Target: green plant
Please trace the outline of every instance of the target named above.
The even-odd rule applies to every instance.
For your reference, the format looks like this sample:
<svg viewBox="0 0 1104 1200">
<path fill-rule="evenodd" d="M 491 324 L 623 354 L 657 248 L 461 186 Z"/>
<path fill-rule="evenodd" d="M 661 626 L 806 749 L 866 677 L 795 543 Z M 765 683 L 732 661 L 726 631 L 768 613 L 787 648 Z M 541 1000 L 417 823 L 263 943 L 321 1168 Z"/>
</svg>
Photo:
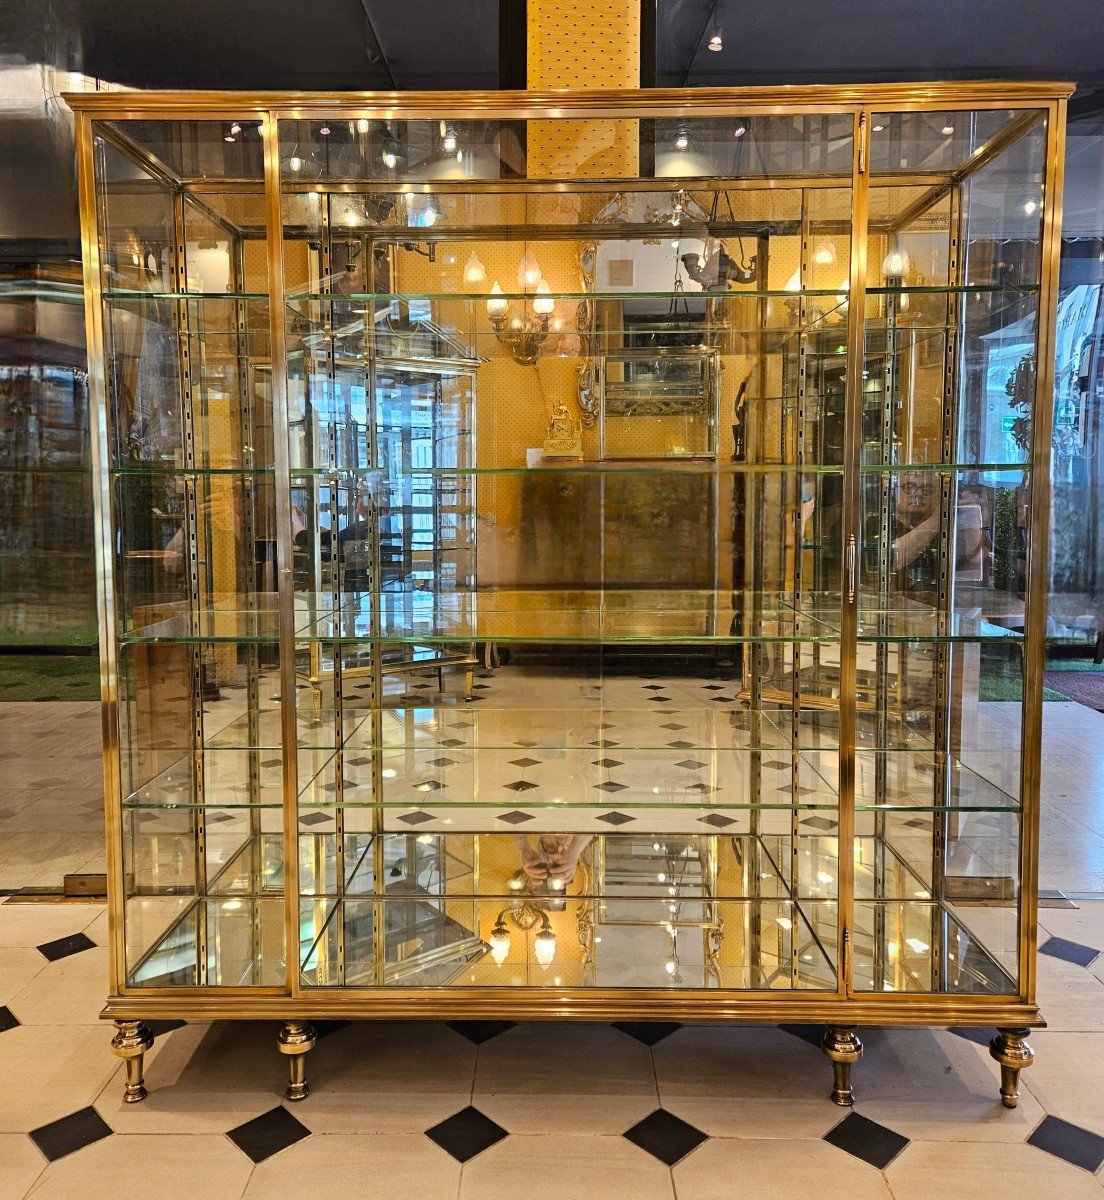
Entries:
<svg viewBox="0 0 1104 1200">
<path fill-rule="evenodd" d="M 1004 488 L 997 491 L 994 507 L 993 551 L 994 557 L 994 587 L 999 591 L 1014 592 L 1018 581 L 1017 567 L 1019 547 L 1017 520 L 1016 491 L 1010 488 Z"/>
</svg>

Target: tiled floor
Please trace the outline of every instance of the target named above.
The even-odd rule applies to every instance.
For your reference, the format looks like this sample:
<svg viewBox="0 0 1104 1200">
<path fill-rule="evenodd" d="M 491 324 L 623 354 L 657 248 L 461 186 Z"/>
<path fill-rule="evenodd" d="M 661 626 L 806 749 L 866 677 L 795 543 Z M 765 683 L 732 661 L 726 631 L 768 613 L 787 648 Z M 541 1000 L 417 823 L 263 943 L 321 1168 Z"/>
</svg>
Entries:
<svg viewBox="0 0 1104 1200">
<path fill-rule="evenodd" d="M 1003 1194 L 1010 1183 L 1033 1200 L 1078 1200 L 1104 1192 L 1104 901 L 1042 911 L 1044 951 L 1039 964 L 1041 999 L 1050 1027 L 1032 1037 L 1039 1059 L 1023 1076 L 1020 1108 L 1006 1111 L 997 1099 L 998 1071 L 985 1049 L 990 1030 L 864 1029 L 866 1054 L 854 1073 L 859 1102 L 850 1114 L 828 1102 L 829 1070 L 810 1027 L 459 1023 L 326 1023 L 308 1064 L 313 1094 L 300 1105 L 281 1103 L 284 1067 L 272 1023 L 159 1024 L 147 1064 L 148 1100 L 124 1106 L 121 1067 L 108 1050 L 109 1029 L 95 1019 L 104 988 L 106 921 L 99 906 L 7 903 L 0 907 L 0 1200 L 111 1197 L 145 1188 L 162 1200 L 280 1197 L 345 1200 L 354 1195 L 490 1200 L 537 1192 L 554 1200 L 631 1197 L 635 1200 L 733 1200 L 738 1196 L 930 1200 Z"/>
</svg>

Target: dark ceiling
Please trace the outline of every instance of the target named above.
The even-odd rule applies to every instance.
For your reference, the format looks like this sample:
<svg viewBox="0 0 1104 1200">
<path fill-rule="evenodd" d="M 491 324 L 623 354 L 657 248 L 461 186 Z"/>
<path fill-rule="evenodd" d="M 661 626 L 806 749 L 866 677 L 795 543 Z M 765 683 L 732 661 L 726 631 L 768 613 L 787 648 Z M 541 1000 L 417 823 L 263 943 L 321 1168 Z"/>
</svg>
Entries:
<svg viewBox="0 0 1104 1200">
<path fill-rule="evenodd" d="M 0 55 L 73 69 L 114 82 L 143 87 L 311 89 L 378 89 L 495 88 L 516 80 L 517 60 L 500 71 L 500 25 L 524 28 L 524 0 L 199 0 L 0 0 Z M 1104 85 L 1104 1 L 1096 0 L 785 0 L 642 0 L 655 13 L 655 84 L 685 85 L 1017 77 L 1066 77 L 1087 86 Z M 725 47 L 719 54 L 706 49 L 715 11 Z M 507 35 L 507 59 L 523 59 L 522 42 Z"/>
</svg>

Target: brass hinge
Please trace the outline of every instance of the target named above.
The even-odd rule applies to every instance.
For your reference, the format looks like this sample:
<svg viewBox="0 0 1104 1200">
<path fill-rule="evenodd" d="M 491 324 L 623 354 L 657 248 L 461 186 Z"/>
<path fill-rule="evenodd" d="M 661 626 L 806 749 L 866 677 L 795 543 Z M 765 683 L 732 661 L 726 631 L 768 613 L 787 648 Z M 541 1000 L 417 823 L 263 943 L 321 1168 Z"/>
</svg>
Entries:
<svg viewBox="0 0 1104 1200">
<path fill-rule="evenodd" d="M 857 541 L 853 533 L 848 536 L 846 552 L 846 568 L 848 604 L 854 604 L 857 582 Z"/>
</svg>

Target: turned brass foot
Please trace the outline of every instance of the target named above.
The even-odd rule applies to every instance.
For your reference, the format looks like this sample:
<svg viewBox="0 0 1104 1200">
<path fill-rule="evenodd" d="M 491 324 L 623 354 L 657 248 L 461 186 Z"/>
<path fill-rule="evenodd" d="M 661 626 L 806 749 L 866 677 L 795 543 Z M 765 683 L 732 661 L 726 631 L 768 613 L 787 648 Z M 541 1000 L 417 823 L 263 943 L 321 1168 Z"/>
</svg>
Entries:
<svg viewBox="0 0 1104 1200">
<path fill-rule="evenodd" d="M 153 1046 L 153 1038 L 147 1026 L 139 1021 L 115 1021 L 117 1031 L 111 1042 L 112 1051 L 125 1061 L 126 1081 L 123 1098 L 125 1103 L 136 1103 L 145 1099 L 147 1095 L 143 1077 L 144 1055 Z"/>
<path fill-rule="evenodd" d="M 315 1028 L 309 1022 L 289 1021 L 284 1024 L 278 1037 L 278 1050 L 288 1056 L 289 1084 L 284 1097 L 289 1101 L 301 1101 L 309 1095 L 309 1088 L 305 1075 L 305 1056 L 314 1046 L 316 1042 Z"/>
<path fill-rule="evenodd" d="M 1001 1065 L 1001 1101 L 1006 1108 L 1016 1108 L 1019 1098 L 1019 1078 L 1021 1070 L 1032 1065 L 1035 1056 L 1034 1051 L 1026 1039 L 1030 1031 L 1025 1028 L 998 1029 L 998 1035 L 989 1043 L 990 1055 Z"/>
<path fill-rule="evenodd" d="M 863 1047 L 853 1027 L 835 1027 L 829 1026 L 824 1033 L 821 1043 L 822 1049 L 832 1063 L 834 1078 L 834 1085 L 831 1095 L 832 1101 L 838 1105 L 851 1107 L 854 1103 L 854 1094 L 851 1083 L 851 1067 L 862 1057 Z"/>
</svg>

